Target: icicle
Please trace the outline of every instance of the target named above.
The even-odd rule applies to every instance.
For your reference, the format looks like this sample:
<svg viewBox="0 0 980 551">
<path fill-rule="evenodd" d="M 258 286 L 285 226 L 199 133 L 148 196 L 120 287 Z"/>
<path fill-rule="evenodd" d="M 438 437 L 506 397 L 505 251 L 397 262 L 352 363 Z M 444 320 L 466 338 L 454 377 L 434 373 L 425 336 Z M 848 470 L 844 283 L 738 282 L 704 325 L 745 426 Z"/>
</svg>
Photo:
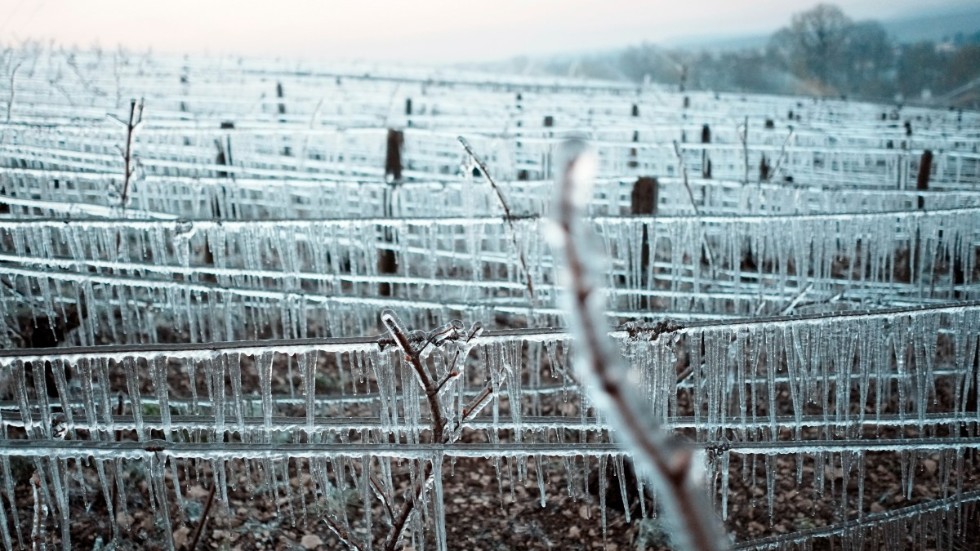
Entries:
<svg viewBox="0 0 980 551">
<path fill-rule="evenodd" d="M 166 489 L 165 480 L 165 459 L 161 453 L 155 453 L 149 457 L 151 482 L 152 492 L 151 499 L 155 498 L 156 504 L 155 508 L 156 518 L 161 524 L 166 546 L 171 550 L 175 549 L 175 544 L 173 540 L 173 530 L 171 524 L 171 518 L 169 508 L 169 500 Z"/>
<path fill-rule="evenodd" d="M 613 455 L 614 462 L 615 474 L 619 482 L 620 497 L 624 506 L 625 522 L 630 524 L 631 520 L 631 508 L 626 486 L 624 463 L 624 457 L 622 454 Z M 643 501 L 643 495 L 638 493 L 640 501 Z"/>
<path fill-rule="evenodd" d="M 307 438 L 309 442 L 313 442 L 313 436 L 315 428 L 316 407 L 315 404 L 316 397 L 315 392 L 317 352 L 309 352 L 297 354 L 297 367 L 300 373 L 303 385 L 305 405 Z"/>
<path fill-rule="evenodd" d="M 237 426 L 240 437 L 243 441 L 247 440 L 245 425 L 245 419 L 246 415 L 251 415 L 252 411 L 244 412 L 245 404 L 242 386 L 243 382 L 241 364 L 242 356 L 238 354 L 224 356 L 220 361 L 224 361 L 227 365 L 228 371 L 227 376 L 230 381 L 232 390 L 230 409 L 234 412 Z M 226 403 L 226 399 L 224 396 L 224 379 L 220 383 L 222 387 L 221 397 L 222 409 Z M 255 363 L 255 359 L 253 356 L 252 360 L 253 366 Z M 261 370 L 260 366 L 255 366 L 257 370 Z"/>
<path fill-rule="evenodd" d="M 235 355 L 233 362 L 228 356 L 223 356 L 217 361 L 211 362 L 207 369 L 208 392 L 211 403 L 212 411 L 215 417 L 214 427 L 211 431 L 213 441 L 222 442 L 225 437 L 225 388 L 226 370 L 228 366 L 239 364 L 239 357 Z M 235 396 L 234 403 L 240 403 L 240 396 Z M 236 379 L 241 380 L 233 376 L 233 381 Z"/>
<path fill-rule="evenodd" d="M 607 538 L 607 518 L 606 495 L 608 488 L 607 472 L 608 466 L 607 462 L 608 458 L 605 454 L 599 456 L 598 461 L 598 486 L 599 504 L 601 520 L 601 529 L 604 545 Z M 628 504 L 623 504 L 628 507 Z"/>
<path fill-rule="evenodd" d="M 272 419 L 273 415 L 272 378 L 273 363 L 274 357 L 271 352 L 264 352 L 261 356 L 255 358 L 256 366 L 259 376 L 263 415 L 264 428 L 263 437 L 265 442 L 270 442 L 272 437 Z M 238 404 L 242 396 L 238 395 L 234 399 Z"/>
<path fill-rule="evenodd" d="M 766 486 L 767 500 L 770 527 L 772 526 L 774 521 L 774 505 L 775 495 L 777 490 L 775 476 L 775 468 L 772 455 L 765 455 Z"/>
<path fill-rule="evenodd" d="M 116 515 L 113 521 L 118 523 L 118 519 L 129 519 L 126 496 L 125 479 L 123 464 L 123 460 L 119 458 L 113 459 L 114 474 L 113 478 L 115 482 L 115 494 L 119 497 L 115 504 L 116 510 Z M 127 529 L 131 527 L 128 522 L 126 525 L 118 527 L 121 529 Z"/>
<path fill-rule="evenodd" d="M 143 407 L 140 390 L 140 383 L 135 365 L 136 361 L 134 358 L 128 357 L 122 360 L 126 375 L 126 384 L 129 395 L 130 409 L 134 419 L 137 437 L 141 441 L 147 440 L 147 436 L 144 428 L 143 413 Z"/>
<path fill-rule="evenodd" d="M 441 453 L 437 453 L 432 459 L 432 475 L 434 494 L 432 497 L 434 508 L 434 517 L 433 522 L 435 526 L 435 538 L 438 551 L 448 551 L 445 511 L 445 498 L 443 488 L 443 458 Z"/>
<path fill-rule="evenodd" d="M 728 505 L 730 462 L 730 453 L 727 449 L 722 452 L 721 471 L 721 481 L 722 503 L 722 519 L 727 520 L 728 518 Z"/>
<path fill-rule="evenodd" d="M 177 458 L 173 456 L 168 456 L 165 461 L 169 463 L 172 474 L 171 482 L 174 489 L 175 502 L 178 509 L 177 518 L 186 518 L 186 506 L 187 500 L 183 497 L 179 475 L 178 464 Z M 164 466 L 164 470 L 166 470 L 166 463 Z"/>
<path fill-rule="evenodd" d="M 274 459 L 267 457 L 263 457 L 259 463 L 264 479 L 264 485 L 266 489 L 266 496 L 274 505 L 276 513 L 276 517 L 282 517 L 282 511 L 279 497 L 278 478 L 276 472 Z"/>
<path fill-rule="evenodd" d="M 539 494 L 539 503 L 541 508 L 546 508 L 545 474 L 543 464 L 544 459 L 542 455 L 539 454 L 535 456 L 535 464 L 536 470 L 535 474 L 537 482 Z"/>
<path fill-rule="evenodd" d="M 152 371 L 153 385 L 156 391 L 160 413 L 164 439 L 171 440 L 171 427 L 172 423 L 171 414 L 169 403 L 169 386 L 167 380 L 167 360 L 165 356 L 160 356 L 151 360 L 152 364 Z"/>
<path fill-rule="evenodd" d="M 13 546 L 12 539 L 10 534 L 6 511 L 1 502 L 0 505 L 0 537 L 6 550 L 12 550 Z"/>
<path fill-rule="evenodd" d="M 274 463 L 281 466 L 282 484 L 285 490 L 285 502 L 291 528 L 296 526 L 296 518 L 294 506 L 294 502 L 291 479 L 289 469 L 290 457 L 285 457 Z"/>
</svg>

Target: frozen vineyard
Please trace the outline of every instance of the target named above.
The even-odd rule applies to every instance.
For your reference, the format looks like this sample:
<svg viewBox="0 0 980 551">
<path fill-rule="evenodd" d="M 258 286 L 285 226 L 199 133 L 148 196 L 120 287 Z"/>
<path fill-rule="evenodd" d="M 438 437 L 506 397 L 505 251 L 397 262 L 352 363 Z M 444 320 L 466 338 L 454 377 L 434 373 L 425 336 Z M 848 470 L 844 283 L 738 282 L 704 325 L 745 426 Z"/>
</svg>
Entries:
<svg viewBox="0 0 980 551">
<path fill-rule="evenodd" d="M 980 525 L 980 114 L 796 98 L 680 93 L 659 87 L 493 77 L 354 66 L 327 69 L 233 59 L 196 61 L 107 52 L 71 52 L 26 48 L 0 55 L 0 540 L 5 549 L 116 546 L 187 548 L 220 517 L 240 519 L 223 530 L 305 533 L 356 549 L 481 547 L 473 533 L 494 522 L 459 505 L 489 499 L 481 513 L 543 549 L 568 528 L 553 503 L 592 519 L 595 548 L 632 530 L 634 544 L 656 546 L 656 507 L 569 367 L 575 349 L 560 309 L 556 254 L 547 243 L 559 141 L 568 134 L 587 136 L 599 156 L 598 177 L 587 220 L 606 254 L 606 317 L 651 417 L 701 451 L 711 498 L 738 548 L 895 548 L 960 548 Z M 541 523 L 523 500 L 562 522 Z"/>
</svg>

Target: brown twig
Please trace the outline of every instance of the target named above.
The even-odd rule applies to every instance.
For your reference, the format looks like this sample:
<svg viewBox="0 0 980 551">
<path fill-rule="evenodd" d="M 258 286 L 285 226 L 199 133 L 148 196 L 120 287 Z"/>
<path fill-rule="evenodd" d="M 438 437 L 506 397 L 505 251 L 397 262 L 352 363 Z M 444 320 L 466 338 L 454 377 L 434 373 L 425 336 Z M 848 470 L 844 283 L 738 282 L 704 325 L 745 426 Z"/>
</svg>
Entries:
<svg viewBox="0 0 980 551">
<path fill-rule="evenodd" d="M 675 139 L 673 146 L 678 162 L 683 184 L 688 194 L 689 200 L 696 217 L 700 220 L 701 216 L 701 212 L 696 202 L 693 191 L 689 183 L 686 165 L 678 143 Z M 702 231 L 702 243 L 709 268 L 713 275 L 715 265 L 712 250 Z"/>
<path fill-rule="evenodd" d="M 780 170 L 782 162 L 786 155 L 787 151 L 787 147 L 795 131 L 793 127 L 790 127 L 790 130 L 781 147 L 779 156 L 776 161 L 773 168 L 770 172 L 766 181 L 770 181 L 777 173 Z"/>
<path fill-rule="evenodd" d="M 748 155 L 748 140 L 747 136 L 748 130 L 748 117 L 746 116 L 744 120 L 744 124 L 742 125 L 742 132 L 738 135 L 742 145 L 744 174 L 742 183 L 743 185 L 748 183 L 749 166 Z"/>
<path fill-rule="evenodd" d="M 374 492 L 382 504 L 387 516 L 389 524 L 394 524 L 394 513 L 389 500 L 380 483 L 373 475 L 369 477 L 369 482 Z"/>
<path fill-rule="evenodd" d="M 431 482 L 432 471 L 433 467 L 431 462 L 425 462 L 424 473 L 418 485 L 411 498 L 405 501 L 398 515 L 394 520 L 391 530 L 386 538 L 384 545 L 385 551 L 394 551 L 403 533 L 408 520 L 413 512 L 417 504 L 422 498 L 425 491 Z"/>
<path fill-rule="evenodd" d="M 323 519 L 323 520 L 330 530 L 334 532 L 343 544 L 356 551 L 362 551 L 362 548 L 350 534 L 327 515 Z"/>
<path fill-rule="evenodd" d="M 136 166 L 133 155 L 134 142 L 136 133 L 142 125 L 142 119 L 144 108 L 144 101 L 142 98 L 137 101 L 136 99 L 131 100 L 130 111 L 128 122 L 123 121 L 114 116 L 110 115 L 111 119 L 122 125 L 126 128 L 127 134 L 125 149 L 120 152 L 124 162 L 124 173 L 123 182 L 120 193 L 120 204 L 122 208 L 127 207 L 132 180 L 136 170 Z"/>
<path fill-rule="evenodd" d="M 513 245 L 518 254 L 520 263 L 526 279 L 526 286 L 530 301 L 534 303 L 535 297 L 532 277 L 528 267 L 528 263 L 523 249 L 519 246 L 517 238 L 518 232 L 514 224 L 515 218 L 510 209 L 503 195 L 502 191 L 491 175 L 482 159 L 478 156 L 469 143 L 463 136 L 458 136 L 458 140 L 463 147 L 470 156 L 477 164 L 493 189 L 500 204 L 504 212 L 504 221 L 508 226 Z"/>
<path fill-rule="evenodd" d="M 39 473 L 36 470 L 30 479 L 33 508 L 33 515 L 31 536 L 32 538 L 32 550 L 46 549 L 45 538 L 45 527 L 43 519 L 48 513 L 47 505 L 41 503 L 40 494 L 41 482 Z"/>
<path fill-rule="evenodd" d="M 593 403 L 608 404 L 605 413 L 623 440 L 631 445 L 637 463 L 659 491 L 663 512 L 678 529 L 674 536 L 675 544 L 680 548 L 706 551 L 724 548 L 724 539 L 712 515 L 706 511 L 692 475 L 693 459 L 692 452 L 685 448 L 670 448 L 628 383 L 626 369 L 609 345 L 603 320 L 602 304 L 596 298 L 601 275 L 588 266 L 587 258 L 595 256 L 594 252 L 582 249 L 581 245 L 586 242 L 584 226 L 580 221 L 592 182 L 595 158 L 584 142 L 570 139 L 562 148 L 564 162 L 560 167 L 557 221 L 561 230 L 560 236 L 570 288 L 567 294 L 576 343 L 582 343 L 575 361 L 579 376 L 593 394 L 602 396 Z"/>
<path fill-rule="evenodd" d="M 428 343 L 424 343 L 420 346 L 413 345 L 405 330 L 393 312 L 389 310 L 384 310 L 381 315 L 381 321 L 404 355 L 404 359 L 410 364 L 425 394 L 431 411 L 432 425 L 432 442 L 442 442 L 443 430 L 445 423 L 441 405 L 438 399 L 438 387 L 432 382 L 420 356 L 422 350 L 426 347 Z"/>
<path fill-rule="evenodd" d="M 16 75 L 23 63 L 23 60 L 19 60 L 13 67 L 9 76 L 9 82 L 10 94 L 7 101 L 6 108 L 6 117 L 5 121 L 8 125 L 11 121 L 12 115 L 12 109 L 15 99 L 15 93 Z"/>
<path fill-rule="evenodd" d="M 468 406 L 464 407 L 461 420 L 464 422 L 471 420 L 489 403 L 493 396 L 493 390 L 491 385 L 489 382 L 486 387 L 481 392 Z"/>
<path fill-rule="evenodd" d="M 195 551 L 197 547 L 204 528 L 208 520 L 215 496 L 217 486 L 216 479 L 212 481 L 212 483 L 204 509 L 200 520 L 194 531 L 190 545 L 185 548 L 189 551 Z"/>
</svg>

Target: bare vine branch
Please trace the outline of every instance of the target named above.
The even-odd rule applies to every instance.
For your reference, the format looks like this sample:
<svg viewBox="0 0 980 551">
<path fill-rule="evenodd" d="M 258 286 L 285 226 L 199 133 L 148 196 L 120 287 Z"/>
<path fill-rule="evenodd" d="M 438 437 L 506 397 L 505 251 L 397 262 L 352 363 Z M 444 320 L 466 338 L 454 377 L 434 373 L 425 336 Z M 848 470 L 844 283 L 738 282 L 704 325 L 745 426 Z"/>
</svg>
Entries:
<svg viewBox="0 0 980 551">
<path fill-rule="evenodd" d="M 792 125 L 781 147 L 779 156 L 773 168 L 768 175 L 767 181 L 771 181 L 776 174 L 781 169 L 781 165 L 787 153 L 787 147 L 795 131 Z"/>
<path fill-rule="evenodd" d="M 18 71 L 23 64 L 23 60 L 19 60 L 13 67 L 9 76 L 9 89 L 10 91 L 6 106 L 6 114 L 5 123 L 10 124 L 12 117 L 12 109 L 15 99 L 15 94 L 16 76 Z"/>
<path fill-rule="evenodd" d="M 406 331 L 392 311 L 386 310 L 381 313 L 381 322 L 390 334 L 390 339 L 379 339 L 379 346 L 384 347 L 393 343 L 399 348 L 415 373 L 429 404 L 433 444 L 456 440 L 458 432 L 454 430 L 447 435 L 445 429 L 447 424 L 440 399 L 450 382 L 457 380 L 461 376 L 462 368 L 458 363 L 468 355 L 470 343 L 484 331 L 480 323 L 474 323 L 469 332 L 464 332 L 462 322 L 455 320 L 426 334 Z M 393 524 L 384 544 L 385 551 L 394 551 L 399 543 L 408 521 L 433 480 L 433 461 L 441 461 L 443 457 L 439 454 L 423 466 L 423 473 L 410 497 L 405 500 L 396 517 L 387 499 L 382 499 Z M 444 377 L 436 383 L 426 369 L 422 354 L 430 346 L 438 347 L 449 341 L 463 342 L 463 349 L 457 351 Z M 463 417 L 464 422 L 485 406 L 493 391 L 485 388 L 475 402 L 464 408 Z M 376 487 L 374 491 L 379 492 L 381 487 Z"/>
<path fill-rule="evenodd" d="M 442 442 L 445 423 L 441 405 L 438 399 L 438 387 L 433 383 L 421 358 L 421 353 L 428 345 L 428 340 L 420 344 L 414 344 L 397 318 L 391 310 L 385 310 L 381 315 L 382 323 L 404 355 L 405 360 L 410 364 L 425 394 L 430 410 L 432 421 L 432 442 Z"/>
<path fill-rule="evenodd" d="M 363 549 L 351 535 L 328 515 L 325 515 L 323 520 L 330 530 L 334 532 L 336 536 L 340 539 L 342 543 L 348 546 L 348 548 L 358 551 L 362 551 Z"/>
<path fill-rule="evenodd" d="M 36 551 L 46 549 L 45 536 L 45 525 L 44 521 L 48 514 L 48 506 L 41 501 L 40 491 L 41 487 L 41 481 L 39 472 L 35 471 L 30 479 L 30 483 L 32 495 L 33 510 L 32 529 L 31 533 L 32 543 L 32 551 Z"/>
<path fill-rule="evenodd" d="M 128 121 L 123 121 L 115 116 L 109 115 L 109 119 L 113 120 L 126 128 L 127 134 L 125 148 L 120 153 L 124 162 L 124 171 L 123 182 L 120 192 L 120 204 L 123 209 L 127 206 L 131 188 L 131 184 L 136 171 L 136 165 L 134 157 L 134 147 L 135 135 L 143 123 L 144 100 L 141 97 L 138 101 L 135 99 L 131 100 L 130 111 Z"/>
<path fill-rule="evenodd" d="M 743 185 L 748 183 L 749 168 L 748 151 L 748 123 L 749 125 L 748 117 L 746 116 L 742 125 L 737 125 L 741 127 L 741 131 L 739 134 L 739 138 L 742 146 L 744 174 L 742 183 Z"/>
<path fill-rule="evenodd" d="M 193 536 L 189 545 L 186 549 L 189 551 L 194 551 L 196 550 L 205 526 L 209 518 L 209 515 L 213 505 L 217 486 L 216 479 L 212 481 L 212 483 L 205 506 L 200 519 L 193 533 Z"/>
<path fill-rule="evenodd" d="M 504 197 L 501 189 L 492 177 L 483 160 L 478 156 L 469 143 L 463 136 L 458 136 L 458 140 L 463 147 L 470 156 L 477 164 L 493 189 L 500 204 L 504 212 L 504 220 L 508 227 L 511 239 L 514 247 L 518 254 L 521 267 L 525 275 L 525 282 L 530 301 L 534 304 L 535 296 L 532 278 L 528 265 L 524 250 L 520 247 L 517 239 L 518 233 L 517 229 L 514 224 L 515 218 L 510 209 Z"/>
<path fill-rule="evenodd" d="M 369 476 L 369 482 L 376 496 L 381 502 L 386 514 L 389 524 L 393 526 L 394 520 L 394 513 L 389 500 L 380 483 L 375 476 Z"/>
<path fill-rule="evenodd" d="M 678 161 L 679 166 L 679 170 L 682 176 L 682 181 L 688 195 L 689 200 L 696 217 L 700 220 L 701 214 L 688 179 L 687 170 L 680 147 L 676 139 L 673 143 L 674 151 Z M 702 245 L 704 249 L 709 268 L 713 274 L 715 265 L 713 252 L 702 231 Z"/>
<path fill-rule="evenodd" d="M 609 344 L 604 326 L 603 306 L 598 296 L 601 276 L 589 263 L 596 253 L 583 247 L 587 236 L 581 220 L 585 205 L 591 196 L 591 189 L 596 160 L 593 153 L 582 140 L 570 140 L 563 144 L 558 186 L 559 193 L 556 220 L 561 230 L 558 234 L 568 275 L 567 307 L 572 317 L 573 335 L 579 347 L 575 360 L 577 374 L 608 417 L 618 436 L 631 446 L 637 464 L 658 490 L 662 511 L 677 528 L 673 538 L 677 548 L 704 551 L 716 550 L 724 547 L 724 538 L 713 515 L 704 505 L 694 473 L 694 460 L 691 450 L 668 443 L 646 411 L 627 380 L 627 370 Z"/>
</svg>

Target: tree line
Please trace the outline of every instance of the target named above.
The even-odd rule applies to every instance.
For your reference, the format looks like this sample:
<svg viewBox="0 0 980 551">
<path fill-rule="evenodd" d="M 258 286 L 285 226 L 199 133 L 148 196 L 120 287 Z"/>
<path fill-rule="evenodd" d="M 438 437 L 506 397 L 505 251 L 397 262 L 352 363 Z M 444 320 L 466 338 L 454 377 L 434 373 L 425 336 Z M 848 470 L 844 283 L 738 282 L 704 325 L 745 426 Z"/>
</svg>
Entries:
<svg viewBox="0 0 980 551">
<path fill-rule="evenodd" d="M 897 42 L 878 21 L 854 21 L 834 4 L 819 4 L 813 8 L 794 15 L 788 25 L 775 32 L 764 46 L 719 52 L 670 49 L 645 43 L 613 54 L 576 59 L 571 67 L 568 60 L 545 63 L 545 70 L 588 76 L 677 84 L 687 89 L 735 92 L 790 94 L 895 101 L 936 102 L 963 107 L 979 107 L 980 96 L 976 90 L 980 73 L 980 31 L 939 43 L 928 41 L 909 43 Z"/>
</svg>

